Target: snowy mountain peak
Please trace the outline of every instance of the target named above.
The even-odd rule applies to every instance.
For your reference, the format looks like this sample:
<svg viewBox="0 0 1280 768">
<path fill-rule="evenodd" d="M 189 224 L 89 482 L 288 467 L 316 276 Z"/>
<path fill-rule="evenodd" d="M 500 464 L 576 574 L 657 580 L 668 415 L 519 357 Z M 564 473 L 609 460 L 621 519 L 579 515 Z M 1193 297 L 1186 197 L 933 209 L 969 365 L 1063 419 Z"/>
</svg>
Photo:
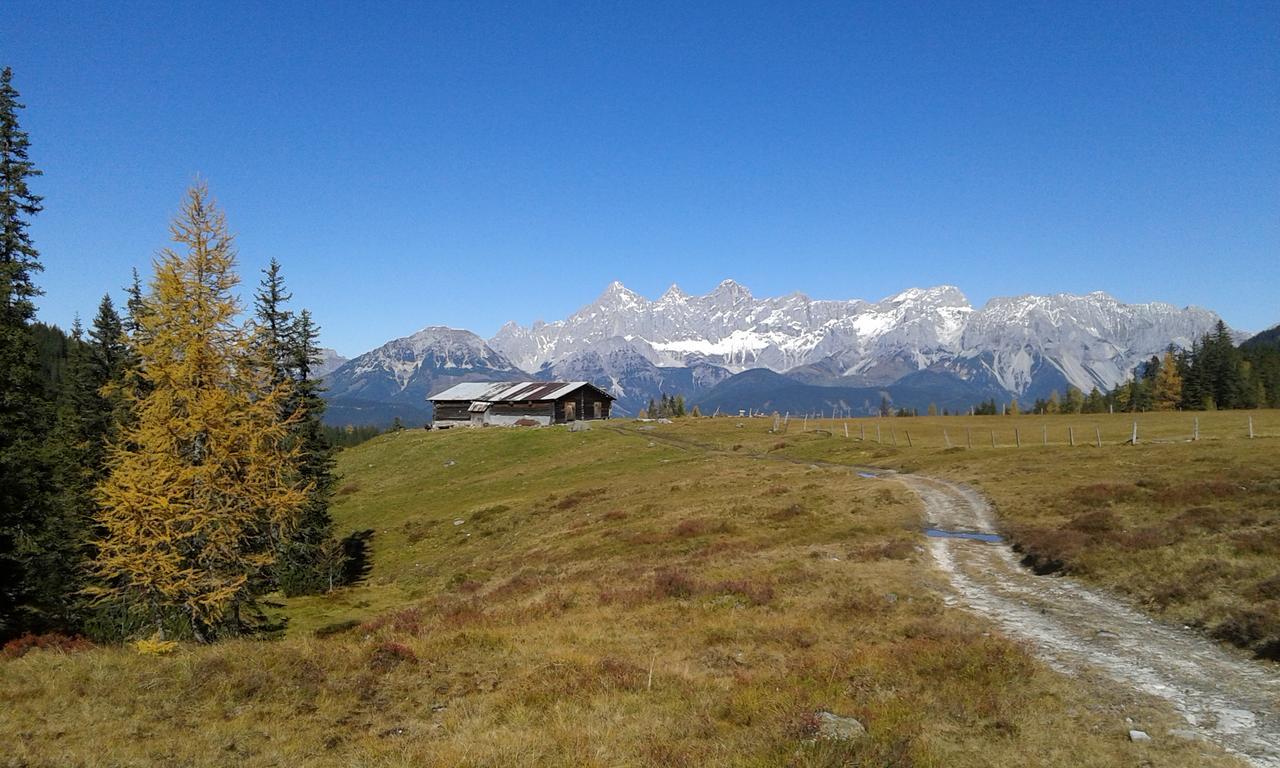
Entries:
<svg viewBox="0 0 1280 768">
<path fill-rule="evenodd" d="M 707 296 L 712 297 L 728 297 L 735 300 L 742 298 L 748 299 L 752 298 L 752 294 L 746 287 L 731 279 L 725 279 Z"/>
<path fill-rule="evenodd" d="M 940 285 L 924 289 L 916 288 L 907 289 L 886 300 L 887 303 L 899 305 L 904 304 L 918 304 L 922 303 L 934 306 L 972 308 L 967 298 L 959 288 L 949 285 Z"/>
<path fill-rule="evenodd" d="M 659 303 L 672 303 L 686 300 L 689 296 L 677 284 L 673 283 L 663 294 L 659 299 Z"/>
</svg>

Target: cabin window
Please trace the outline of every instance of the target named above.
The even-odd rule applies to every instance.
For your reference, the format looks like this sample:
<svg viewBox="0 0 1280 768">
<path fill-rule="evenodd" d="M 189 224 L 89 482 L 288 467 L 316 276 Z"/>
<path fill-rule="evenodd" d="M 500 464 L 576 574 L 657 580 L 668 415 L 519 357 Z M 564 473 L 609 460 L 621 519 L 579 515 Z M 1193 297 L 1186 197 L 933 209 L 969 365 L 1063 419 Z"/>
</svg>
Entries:
<svg viewBox="0 0 1280 768">
<path fill-rule="evenodd" d="M 566 402 L 564 406 L 565 420 L 568 421 L 575 421 L 575 404 L 571 402 Z"/>
<path fill-rule="evenodd" d="M 594 419 L 603 419 L 603 410 L 602 406 L 603 404 L 599 402 L 595 402 L 593 405 L 594 409 Z"/>
</svg>

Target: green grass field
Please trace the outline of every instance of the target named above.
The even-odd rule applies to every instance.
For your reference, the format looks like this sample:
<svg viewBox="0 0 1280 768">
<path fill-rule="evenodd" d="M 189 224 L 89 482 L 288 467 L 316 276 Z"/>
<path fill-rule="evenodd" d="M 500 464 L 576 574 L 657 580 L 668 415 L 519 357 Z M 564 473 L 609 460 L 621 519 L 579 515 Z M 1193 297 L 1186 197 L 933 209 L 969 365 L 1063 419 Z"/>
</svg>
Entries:
<svg viewBox="0 0 1280 768">
<path fill-rule="evenodd" d="M 1116 531 L 1130 531 L 1142 515 L 1182 515 L 1184 503 L 1233 510 L 1215 530 L 1177 526 L 1176 562 L 1234 558 L 1207 595 L 1148 607 L 1154 612 L 1201 611 L 1210 630 L 1219 612 L 1254 603 L 1248 586 L 1264 579 L 1277 516 L 1266 478 L 1277 477 L 1280 417 L 1255 412 L 1257 440 L 1232 435 L 1239 414 L 1202 414 L 1202 442 L 1045 448 L 1027 445 L 947 450 L 939 429 L 1039 429 L 1036 417 L 890 419 L 899 446 L 843 438 L 843 421 L 773 435 L 771 419 L 689 419 L 666 425 L 616 421 L 579 434 L 562 429 L 391 433 L 340 454 L 341 488 L 333 510 L 341 531 L 372 529 L 373 571 L 359 586 L 284 604 L 290 623 L 286 638 L 183 647 L 170 656 L 148 657 L 122 647 L 68 654 L 42 650 L 0 664 L 0 766 L 227 765 L 919 766 L 1238 765 L 1206 744 L 1161 737 L 1178 719 L 1159 702 L 1101 683 L 1053 673 L 978 617 L 943 604 L 948 587 L 925 554 L 915 499 L 895 485 L 866 480 L 837 465 L 868 464 L 949 475 L 982 486 L 1019 540 L 1072 526 L 1078 517 L 1104 511 L 1114 518 L 1076 543 L 1062 567 L 1114 588 L 1159 560 L 1165 547 L 1122 549 L 1143 565 L 1110 564 Z M 812 740 L 818 709 L 859 718 L 867 738 L 845 743 Z M 1247 490 L 1193 503 L 1182 485 L 1210 480 L 1239 483 Z M 1257 560 L 1233 539 L 1247 529 L 1263 541 Z M 1151 435 L 1176 436 L 1178 424 L 1152 416 Z M 1148 745 L 1127 742 L 1130 725 L 1157 735 Z M 1106 437 L 1125 431 L 1121 417 L 1098 419 Z M 1148 585 L 1132 582 L 1127 592 L 1142 602 Z M 1127 483 L 1141 490 L 1078 491 Z"/>
</svg>

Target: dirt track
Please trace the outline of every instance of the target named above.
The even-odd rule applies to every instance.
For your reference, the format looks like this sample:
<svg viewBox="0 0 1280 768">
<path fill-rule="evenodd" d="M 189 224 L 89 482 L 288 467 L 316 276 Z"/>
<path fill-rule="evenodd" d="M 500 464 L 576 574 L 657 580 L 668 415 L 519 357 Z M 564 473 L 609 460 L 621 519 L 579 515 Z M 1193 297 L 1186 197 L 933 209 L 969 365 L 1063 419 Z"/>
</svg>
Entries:
<svg viewBox="0 0 1280 768">
<path fill-rule="evenodd" d="M 1163 625 L 1102 594 L 1063 577 L 1038 576 L 1023 568 L 1008 545 L 961 539 L 930 538 L 930 550 L 938 566 L 948 575 L 961 603 L 996 622 L 1007 634 L 1028 641 L 1040 656 L 1057 669 L 1068 672 L 1096 670 L 1117 681 L 1169 701 L 1187 719 L 1187 728 L 1255 765 L 1280 768 L 1280 675 L 1271 667 L 1245 659 L 1188 630 Z M 960 484 L 934 478 L 884 474 L 904 484 L 923 500 L 928 526 L 953 531 L 995 533 L 992 509 L 976 491 Z M 1151 734 L 1154 738 L 1174 738 L 1177 735 Z"/>
</svg>

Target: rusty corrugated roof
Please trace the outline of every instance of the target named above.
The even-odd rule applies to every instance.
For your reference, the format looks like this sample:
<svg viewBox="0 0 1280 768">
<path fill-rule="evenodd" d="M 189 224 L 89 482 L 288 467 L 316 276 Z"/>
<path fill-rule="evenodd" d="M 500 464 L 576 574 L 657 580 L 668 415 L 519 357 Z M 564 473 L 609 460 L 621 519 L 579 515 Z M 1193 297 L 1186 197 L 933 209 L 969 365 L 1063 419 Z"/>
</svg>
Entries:
<svg viewBox="0 0 1280 768">
<path fill-rule="evenodd" d="M 572 382 L 555 382 L 528 381 L 524 382 L 471 382 L 458 384 L 426 399 L 430 401 L 479 401 L 488 402 L 553 401 L 565 396 L 584 386 L 595 386 L 586 381 Z M 606 396 L 613 398 L 606 392 Z"/>
</svg>

